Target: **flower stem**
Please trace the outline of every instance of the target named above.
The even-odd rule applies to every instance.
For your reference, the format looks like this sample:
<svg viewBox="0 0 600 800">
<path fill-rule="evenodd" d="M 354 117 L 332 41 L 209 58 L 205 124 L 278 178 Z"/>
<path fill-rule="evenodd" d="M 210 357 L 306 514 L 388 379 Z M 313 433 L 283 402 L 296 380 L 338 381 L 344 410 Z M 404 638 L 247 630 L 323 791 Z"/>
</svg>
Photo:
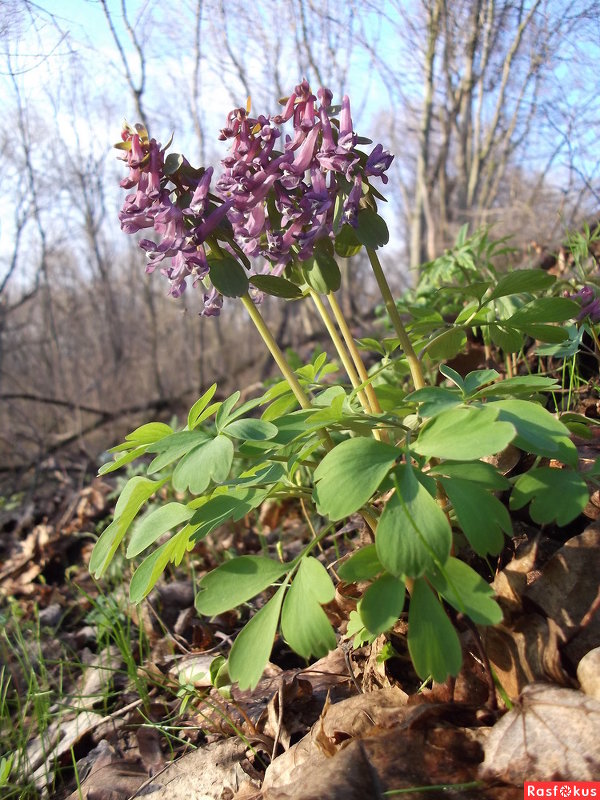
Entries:
<svg viewBox="0 0 600 800">
<path fill-rule="evenodd" d="M 312 289 L 309 289 L 311 297 L 325 325 L 346 372 L 354 389 L 356 389 L 362 382 L 356 370 L 352 360 L 339 335 L 334 322 L 328 312 L 319 294 Z M 364 410 L 370 413 L 372 410 L 364 390 L 358 390 L 357 396 Z"/>
<path fill-rule="evenodd" d="M 365 392 L 373 413 L 382 413 L 382 410 L 368 375 L 363 361 L 342 311 L 333 292 L 328 293 L 328 300 L 339 328 L 355 365 L 361 382 L 365 385 Z"/>
<path fill-rule="evenodd" d="M 308 409 L 312 408 L 310 400 L 271 333 L 264 319 L 248 294 L 244 294 L 240 299 L 282 374 L 288 383 L 294 395 L 303 409 Z M 332 449 L 333 443 L 327 431 L 321 429 L 318 434 L 327 450 Z"/>
<path fill-rule="evenodd" d="M 367 253 L 386 308 L 408 362 L 415 390 L 425 387 L 425 382 L 420 363 L 410 341 L 399 314 L 376 252 L 370 248 L 367 248 Z"/>
</svg>

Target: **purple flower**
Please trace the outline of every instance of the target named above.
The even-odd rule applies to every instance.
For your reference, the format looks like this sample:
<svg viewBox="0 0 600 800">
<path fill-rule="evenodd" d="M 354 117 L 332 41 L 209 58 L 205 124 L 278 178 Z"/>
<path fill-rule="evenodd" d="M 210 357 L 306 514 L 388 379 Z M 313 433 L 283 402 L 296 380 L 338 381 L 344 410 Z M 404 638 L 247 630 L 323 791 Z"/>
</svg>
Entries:
<svg viewBox="0 0 600 800">
<path fill-rule="evenodd" d="M 384 174 L 389 168 L 395 156 L 384 150 L 381 144 L 377 144 L 367 159 L 365 171 L 365 175 L 380 177 L 385 185 L 389 178 Z"/>
<path fill-rule="evenodd" d="M 586 285 L 575 294 L 565 293 L 565 296 L 579 302 L 581 306 L 581 310 L 577 317 L 577 321 L 580 322 L 587 318 L 593 323 L 600 322 L 600 299 L 597 298 L 593 287 Z"/>
</svg>

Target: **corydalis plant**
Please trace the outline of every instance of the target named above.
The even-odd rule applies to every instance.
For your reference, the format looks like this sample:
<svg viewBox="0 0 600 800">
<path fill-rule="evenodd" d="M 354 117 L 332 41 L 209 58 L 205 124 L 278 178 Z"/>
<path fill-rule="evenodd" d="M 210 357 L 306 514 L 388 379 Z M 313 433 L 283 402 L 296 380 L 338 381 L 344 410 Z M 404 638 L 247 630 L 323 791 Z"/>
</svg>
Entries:
<svg viewBox="0 0 600 800">
<path fill-rule="evenodd" d="M 137 191 L 127 196 L 120 217 L 122 230 L 130 234 L 149 227 L 162 237 L 158 243 L 143 238 L 139 245 L 147 252 L 149 272 L 166 261 L 161 271 L 171 282 L 170 294 L 179 297 L 189 282 L 204 289 L 204 315 L 219 313 L 223 294 L 241 295 L 248 286 L 244 273 L 227 261 L 230 274 L 223 277 L 219 265 L 212 271 L 209 256 L 221 261 L 222 248 L 255 275 L 281 276 L 285 270 L 310 259 L 320 246 L 322 255 L 332 252 L 332 242 L 344 223 L 357 227 L 359 206 L 376 208 L 368 178 L 376 176 L 388 181 L 385 173 L 394 158 L 378 144 L 369 156 L 356 149 L 357 142 L 370 143 L 355 134 L 347 95 L 338 110 L 331 105 L 332 93 L 322 87 L 315 97 L 305 79 L 287 100 L 281 115 L 250 117 L 249 107 L 232 110 L 219 137 L 231 142 L 231 153 L 222 161 L 223 171 L 215 181 L 214 194 L 210 193 L 213 169 L 194 170 L 183 156 L 167 153 L 140 125 L 125 125 L 121 144 L 130 172 L 120 185 Z M 254 300 L 260 300 L 260 280 L 254 282 Z M 261 259 L 263 265 L 253 270 L 248 259 Z M 280 291 L 292 291 L 280 283 Z M 289 122 L 290 133 L 283 132 Z M 333 114 L 339 110 L 339 120 Z"/>
<path fill-rule="evenodd" d="M 257 685 L 278 629 L 291 647 L 307 660 L 336 646 L 336 636 L 322 607 L 336 593 L 329 572 L 312 553 L 335 524 L 358 512 L 375 539 L 335 569 L 342 582 L 368 584 L 348 622 L 356 646 L 389 630 L 408 606 L 408 647 L 419 677 L 441 680 L 461 669 L 461 643 L 451 618 L 464 617 L 479 625 L 496 624 L 503 616 L 486 581 L 457 556 L 462 546 L 484 558 L 499 553 L 512 529 L 510 515 L 499 495 L 505 492 L 513 509 L 528 505 L 535 522 L 565 524 L 578 516 L 588 499 L 588 486 L 577 470 L 578 456 L 567 427 L 537 400 L 560 387 L 552 377 L 525 374 L 504 381 L 495 369 L 479 369 L 464 377 L 442 362 L 453 355 L 471 327 L 484 329 L 506 353 L 521 350 L 526 336 L 561 344 L 566 333 L 555 324 L 576 318 L 582 307 L 572 299 L 544 295 L 556 279 L 538 269 L 501 275 L 489 270 L 462 287 L 456 319 L 451 323 L 434 310 L 411 321 L 418 356 L 392 296 L 376 252 L 389 239 L 386 224 L 376 212 L 377 193 L 369 179 L 385 177 L 393 157 L 378 144 L 368 156 L 357 147 L 368 142 L 354 133 L 348 98 L 336 109 L 326 88 L 314 94 L 303 80 L 275 117 L 251 117 L 249 108 L 233 110 L 220 136 L 232 146 L 213 185 L 213 170 L 193 169 L 182 155 L 169 154 L 139 126 L 125 128 L 122 145 L 130 172 L 123 186 L 131 189 L 120 217 L 125 232 L 153 228 L 159 241 L 142 240 L 151 272 L 159 263 L 177 297 L 189 282 L 203 289 L 205 314 L 218 313 L 224 296 L 239 297 L 285 378 L 260 397 L 239 405 L 240 392 L 214 402 L 215 384 L 191 407 L 185 427 L 178 431 L 160 422 L 141 426 L 114 449 L 115 460 L 101 469 L 102 475 L 150 454 L 145 476 L 132 477 L 121 493 L 112 522 L 95 545 L 89 568 L 100 577 L 131 528 L 126 557 L 144 556 L 131 581 L 130 598 L 135 603 L 147 596 L 169 562 L 178 564 L 195 543 L 228 521 L 239 521 L 268 499 L 294 498 L 328 521 L 291 562 L 251 554 L 229 560 L 201 579 L 195 607 L 201 614 L 216 615 L 240 605 L 271 587 L 271 596 L 239 634 L 214 684 L 237 680 L 242 688 Z M 337 369 L 324 355 L 293 371 L 255 305 L 264 292 L 287 299 L 309 298 L 318 309 L 351 385 L 332 385 L 323 378 Z M 369 375 L 336 299 L 341 277 L 335 256 L 349 257 L 365 247 L 395 335 L 381 341 L 364 340 L 362 345 L 383 357 Z M 485 460 L 511 444 L 536 457 L 529 471 L 511 480 Z M 167 484 L 185 501 L 169 502 L 136 519 L 148 500 Z M 424 370 L 438 367 L 448 385 L 425 384 Z M 400 377 L 391 385 L 375 385 L 392 366 Z M 572 414 L 569 420 L 579 432 L 589 422 Z M 551 470 L 542 459 L 560 461 L 564 468 Z"/>
</svg>

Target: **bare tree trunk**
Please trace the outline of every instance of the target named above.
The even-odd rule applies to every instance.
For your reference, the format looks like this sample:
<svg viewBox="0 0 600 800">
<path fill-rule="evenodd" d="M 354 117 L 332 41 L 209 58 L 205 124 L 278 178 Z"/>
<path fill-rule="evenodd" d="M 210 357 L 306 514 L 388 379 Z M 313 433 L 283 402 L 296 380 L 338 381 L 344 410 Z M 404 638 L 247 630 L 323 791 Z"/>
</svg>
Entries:
<svg viewBox="0 0 600 800">
<path fill-rule="evenodd" d="M 434 93 L 435 71 L 435 57 L 439 34 L 439 24 L 444 0 L 433 0 L 433 4 L 428 7 L 427 30 L 427 45 L 424 66 L 424 85 L 425 89 L 419 136 L 419 148 L 416 167 L 415 184 L 415 193 L 411 225 L 410 250 L 410 267 L 416 269 L 426 258 L 426 252 L 434 249 L 431 239 L 435 237 L 434 226 L 430 205 L 427 184 L 428 164 L 431 147 L 430 142 Z M 423 233 L 427 222 L 428 246 L 426 251 L 424 247 Z"/>
</svg>

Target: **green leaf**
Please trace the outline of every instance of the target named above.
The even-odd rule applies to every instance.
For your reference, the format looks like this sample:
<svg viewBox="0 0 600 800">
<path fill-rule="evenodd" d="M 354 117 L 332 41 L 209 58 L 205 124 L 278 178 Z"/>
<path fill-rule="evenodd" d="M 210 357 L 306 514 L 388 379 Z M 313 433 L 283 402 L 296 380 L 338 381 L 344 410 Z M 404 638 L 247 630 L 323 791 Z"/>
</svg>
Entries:
<svg viewBox="0 0 600 800">
<path fill-rule="evenodd" d="M 127 558 L 133 558 L 158 539 L 163 534 L 191 518 L 193 511 L 183 504 L 172 502 L 155 510 L 145 516 L 134 526 L 126 553 Z"/>
<path fill-rule="evenodd" d="M 269 492 L 269 488 L 258 491 L 251 489 L 245 489 L 245 497 L 241 497 L 236 493 L 217 495 L 204 502 L 195 512 L 190 523 L 198 527 L 194 539 L 198 541 L 203 538 L 220 525 L 229 520 L 241 519 L 247 513 L 262 502 Z"/>
<path fill-rule="evenodd" d="M 529 270 L 517 270 L 502 276 L 491 294 L 486 300 L 487 301 L 514 294 L 535 292 L 549 288 L 556 280 L 554 276 L 541 269 L 533 269 Z"/>
<path fill-rule="evenodd" d="M 521 328 L 529 336 L 540 341 L 563 345 L 567 342 L 568 334 L 563 326 L 530 323 Z"/>
<path fill-rule="evenodd" d="M 497 469 L 490 464 L 480 461 L 470 461 L 468 462 L 443 462 L 432 467 L 428 474 L 434 476 L 438 475 L 453 478 L 458 478 L 491 490 L 503 490 L 507 489 L 511 486 L 510 481 L 498 472 Z"/>
<path fill-rule="evenodd" d="M 196 611 L 207 616 L 214 616 L 236 607 L 259 594 L 275 582 L 290 569 L 290 565 L 281 563 L 266 557 L 245 555 L 231 559 L 210 572 L 201 579 L 198 585 L 199 590 L 195 602 Z"/>
<path fill-rule="evenodd" d="M 296 299 L 302 297 L 303 293 L 301 289 L 293 283 L 285 278 L 273 275 L 255 275 L 249 279 L 251 284 L 261 291 L 271 296 L 280 297 L 286 299 Z"/>
<path fill-rule="evenodd" d="M 405 586 L 402 580 L 386 572 L 368 588 L 359 602 L 357 609 L 364 626 L 370 633 L 378 635 L 390 629 L 395 624 L 403 609 L 405 597 Z"/>
<path fill-rule="evenodd" d="M 464 380 L 464 393 L 467 398 L 471 397 L 482 387 L 490 383 L 500 377 L 500 374 L 494 369 L 481 369 L 468 373 Z"/>
<path fill-rule="evenodd" d="M 420 404 L 418 411 L 420 417 L 425 418 L 433 417 L 442 412 L 458 405 L 461 405 L 462 401 L 461 397 L 456 390 L 440 387 L 431 386 L 420 389 L 416 391 L 404 398 L 405 402 L 416 402 Z"/>
<path fill-rule="evenodd" d="M 335 597 L 335 589 L 325 567 L 316 559 L 309 556 L 302 560 L 283 604 L 281 620 L 281 628 L 283 636 L 292 649 L 307 660 L 312 656 L 322 657 L 336 647 L 336 636 L 321 605 L 330 602 Z"/>
<path fill-rule="evenodd" d="M 555 379 L 538 375 L 527 375 L 525 376 L 516 376 L 512 378 L 506 378 L 499 382 L 481 389 L 472 396 L 476 398 L 491 397 L 506 395 L 524 394 L 531 395 L 539 392 L 555 390 L 561 388 Z"/>
<path fill-rule="evenodd" d="M 460 374 L 455 370 L 445 363 L 439 366 L 439 370 L 442 375 L 450 380 L 464 393 L 464 386 L 465 388 L 464 380 Z"/>
<path fill-rule="evenodd" d="M 353 227 L 348 224 L 343 224 L 340 231 L 336 236 L 334 244 L 336 253 L 344 258 L 349 258 L 359 253 L 363 246 L 357 238 Z"/>
<path fill-rule="evenodd" d="M 113 521 L 103 532 L 94 547 L 90 561 L 89 570 L 98 579 L 100 578 L 108 566 L 130 525 L 144 503 L 160 488 L 165 484 L 166 480 L 153 481 L 137 475 L 129 480 L 122 491 L 115 508 Z"/>
<path fill-rule="evenodd" d="M 434 566 L 436 562 L 444 563 L 449 556 L 452 542 L 451 528 L 446 516 L 436 501 L 422 484 L 417 479 L 413 469 L 408 463 L 398 467 L 394 476 L 396 491 L 388 501 L 377 526 L 376 541 L 377 554 L 381 563 L 393 576 L 418 577 Z"/>
<path fill-rule="evenodd" d="M 188 414 L 188 427 L 190 431 L 194 429 L 199 422 L 199 419 L 203 412 L 214 395 L 218 385 L 214 382 L 207 390 L 194 404 L 191 408 Z"/>
<path fill-rule="evenodd" d="M 510 509 L 519 509 L 531 502 L 530 511 L 531 519 L 540 524 L 546 524 L 555 521 L 560 526 L 566 525 L 581 514 L 589 499 L 589 491 L 583 477 L 572 470 L 543 467 L 529 471 L 518 478 L 510 498 Z"/>
<path fill-rule="evenodd" d="M 415 670 L 422 680 L 431 676 L 437 682 L 444 682 L 449 675 L 455 676 L 459 673 L 462 662 L 462 654 L 460 642 L 457 633 L 439 602 L 425 581 L 422 579 L 415 581 L 410 601 L 409 615 L 408 646 Z"/>
<path fill-rule="evenodd" d="M 237 419 L 225 426 L 222 431 L 228 435 L 238 439 L 256 441 L 261 441 L 273 439 L 278 434 L 278 428 L 270 422 L 258 419 L 247 418 L 245 419 Z"/>
<path fill-rule="evenodd" d="M 579 329 L 576 325 L 564 326 L 565 340 L 560 343 L 536 347 L 535 353 L 544 356 L 553 356 L 564 359 L 574 356 L 579 350 L 581 346 L 583 337 L 585 332 L 589 333 L 588 326 L 583 324 Z"/>
<path fill-rule="evenodd" d="M 98 471 L 98 475 L 101 476 L 114 471 L 142 456 L 147 450 L 147 446 L 145 445 L 140 447 L 130 450 L 120 457 L 103 465 Z"/>
<path fill-rule="evenodd" d="M 466 615 L 478 625 L 495 625 L 501 623 L 503 615 L 501 608 L 493 599 L 493 589 L 469 565 L 451 556 L 442 568 L 428 574 L 428 578 L 436 590 L 457 610 Z"/>
<path fill-rule="evenodd" d="M 375 212 L 369 209 L 364 209 L 359 211 L 357 220 L 358 224 L 354 231 L 357 240 L 367 248 L 375 249 L 388 243 L 389 239 L 389 232 L 385 221 Z"/>
<path fill-rule="evenodd" d="M 167 155 L 165 159 L 163 170 L 164 174 L 168 176 L 175 174 L 180 168 L 184 162 L 184 157 L 180 154 L 172 152 Z"/>
<path fill-rule="evenodd" d="M 226 425 L 231 416 L 233 416 L 232 412 L 234 407 L 240 398 L 240 392 L 236 391 L 224 400 L 217 412 L 215 420 L 215 424 L 218 431 L 220 432 L 222 428 Z"/>
<path fill-rule="evenodd" d="M 233 256 L 225 253 L 222 257 L 218 258 L 214 255 L 208 257 L 208 262 L 210 266 L 210 279 L 214 287 L 223 295 L 227 297 L 240 297 L 244 295 L 248 292 L 249 284 L 249 280 L 243 268 Z"/>
<path fill-rule="evenodd" d="M 178 464 L 172 476 L 172 483 L 175 490 L 179 492 L 184 492 L 188 489 L 194 495 L 202 494 L 212 481 L 219 483 L 227 479 L 232 464 L 234 453 L 234 448 L 230 439 L 222 434 L 199 446 L 186 455 Z"/>
<path fill-rule="evenodd" d="M 499 553 L 504 545 L 504 534 L 512 536 L 512 525 L 510 516 L 505 506 L 495 496 L 471 481 L 454 477 L 440 479 L 443 486 L 454 508 L 459 523 L 470 544 L 479 555 L 484 556 L 489 553 L 494 554 Z"/>
<path fill-rule="evenodd" d="M 282 416 L 294 410 L 298 405 L 298 401 L 295 396 L 291 391 L 287 391 L 287 392 L 278 397 L 270 403 L 263 413 L 261 418 L 267 421 L 271 421 L 276 420 Z"/>
<path fill-rule="evenodd" d="M 561 322 L 576 318 L 581 309 L 580 305 L 576 302 L 567 298 L 559 297 L 541 297 L 534 300 L 518 309 L 506 322 L 511 326 L 525 331 L 530 325 L 538 323 L 543 324 Z M 567 338 L 566 333 L 563 332 L 563 338 Z"/>
<path fill-rule="evenodd" d="M 458 407 L 441 413 L 428 422 L 421 430 L 413 450 L 422 455 L 452 460 L 473 460 L 497 453 L 504 449 L 514 438 L 516 431 L 514 426 L 508 422 L 498 420 L 499 410 L 487 406 L 483 408 L 471 407 Z"/>
<path fill-rule="evenodd" d="M 376 440 L 361 437 L 344 441 L 326 454 L 314 473 L 316 484 L 313 494 L 319 513 L 335 521 L 339 520 L 355 512 L 368 501 L 401 453 L 396 448 Z"/>
<path fill-rule="evenodd" d="M 160 440 L 173 433 L 172 428 L 166 424 L 158 422 L 153 422 L 141 426 L 136 429 L 125 437 L 126 440 L 134 442 L 139 445 L 152 443 Z"/>
<path fill-rule="evenodd" d="M 337 572 L 341 580 L 348 583 L 364 580 L 368 580 L 384 570 L 377 556 L 376 547 L 374 543 L 361 548 L 350 556 L 350 558 L 341 565 Z"/>
<path fill-rule="evenodd" d="M 170 562 L 179 543 L 177 539 L 181 534 L 185 535 L 183 530 L 177 536 L 171 539 L 166 542 L 145 558 L 133 574 L 130 584 L 129 597 L 131 603 L 139 603 L 148 595 L 164 571 L 166 565 Z"/>
<path fill-rule="evenodd" d="M 505 353 L 519 352 L 523 346 L 523 335 L 519 332 L 505 326 L 496 324 L 490 324 L 488 328 L 492 342 Z"/>
<path fill-rule="evenodd" d="M 258 683 L 271 652 L 276 631 L 286 586 L 284 583 L 264 607 L 259 610 L 238 635 L 233 645 L 229 658 L 229 672 L 232 682 L 238 682 L 240 690 L 249 689 L 253 690 Z"/>
<path fill-rule="evenodd" d="M 452 359 L 463 349 L 466 343 L 466 335 L 465 331 L 459 328 L 451 328 L 436 337 L 427 348 L 427 352 L 430 358 L 436 361 Z"/>
<path fill-rule="evenodd" d="M 323 252 L 316 252 L 314 256 L 302 262 L 301 263 L 301 270 L 307 284 L 315 291 L 320 294 L 327 294 L 331 291 L 335 292 L 339 289 L 341 282 L 341 274 L 335 258 L 327 253 Z"/>
<path fill-rule="evenodd" d="M 513 424 L 518 434 L 513 443 L 522 450 L 551 458 L 555 458 L 576 468 L 578 460 L 578 455 L 576 447 L 570 439 L 568 429 L 552 414 L 537 403 L 519 399 L 507 399 L 490 404 L 490 408 L 495 408 L 499 411 L 498 418 Z"/>
<path fill-rule="evenodd" d="M 208 442 L 210 438 L 208 434 L 202 431 L 194 430 L 196 431 L 181 431 L 166 437 L 160 441 L 148 447 L 148 452 L 155 452 L 159 454 L 155 458 L 148 466 L 147 473 L 152 474 L 161 470 L 166 466 L 185 455 L 200 444 Z"/>
</svg>

